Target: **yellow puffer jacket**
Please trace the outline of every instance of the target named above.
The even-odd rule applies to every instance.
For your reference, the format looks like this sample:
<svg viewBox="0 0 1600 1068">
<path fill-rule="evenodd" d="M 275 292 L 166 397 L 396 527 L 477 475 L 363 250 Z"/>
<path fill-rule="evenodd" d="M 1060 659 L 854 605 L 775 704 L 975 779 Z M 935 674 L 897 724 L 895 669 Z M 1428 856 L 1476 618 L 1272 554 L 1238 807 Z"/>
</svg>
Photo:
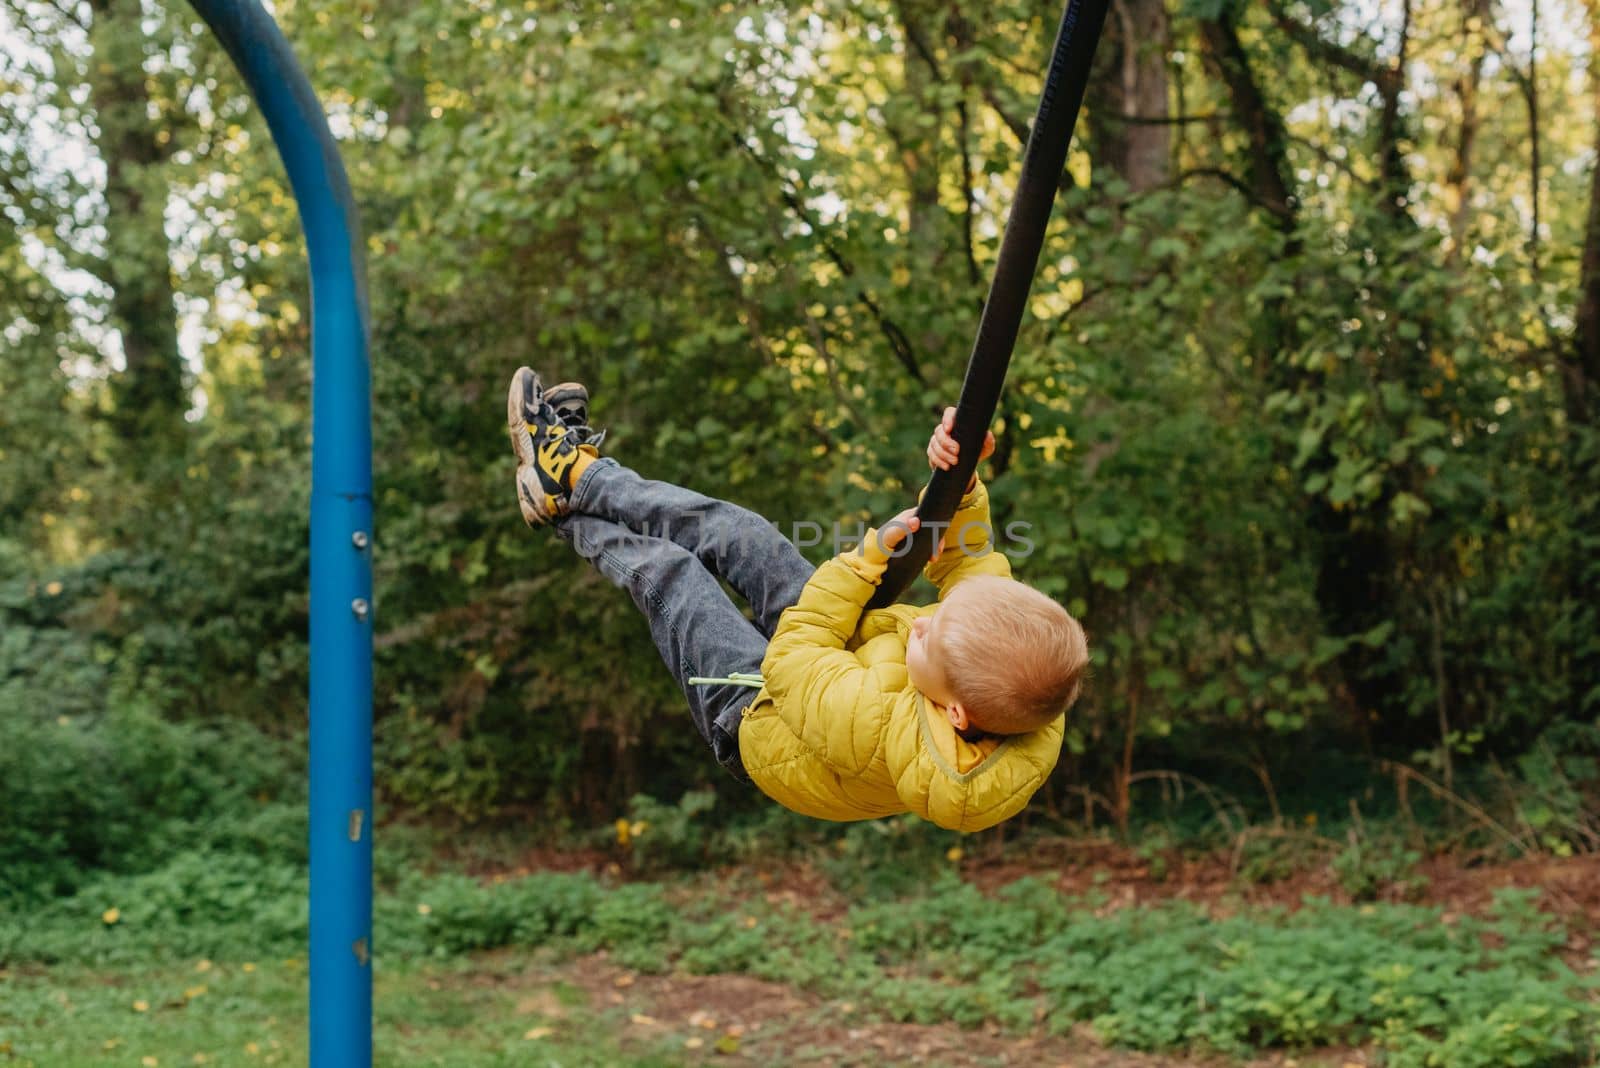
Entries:
<svg viewBox="0 0 1600 1068">
<path fill-rule="evenodd" d="M 784 612 L 762 662 L 764 685 L 742 719 L 739 737 L 742 762 L 755 783 L 771 798 L 802 814 L 841 822 L 912 812 L 950 830 L 975 831 L 996 825 L 1021 810 L 1057 764 L 1064 731 L 1063 717 L 1030 734 L 966 741 L 958 735 L 943 710 L 910 685 L 905 664 L 911 622 L 938 607 L 900 605 L 864 612 L 886 565 L 871 532 L 861 548 L 826 562 L 806 585 L 796 604 Z M 963 500 L 951 524 L 967 551 L 952 540 L 925 572 L 944 598 L 960 581 L 974 574 L 1010 575 L 1009 563 L 989 542 L 990 523 L 987 493 L 980 482 Z"/>
</svg>

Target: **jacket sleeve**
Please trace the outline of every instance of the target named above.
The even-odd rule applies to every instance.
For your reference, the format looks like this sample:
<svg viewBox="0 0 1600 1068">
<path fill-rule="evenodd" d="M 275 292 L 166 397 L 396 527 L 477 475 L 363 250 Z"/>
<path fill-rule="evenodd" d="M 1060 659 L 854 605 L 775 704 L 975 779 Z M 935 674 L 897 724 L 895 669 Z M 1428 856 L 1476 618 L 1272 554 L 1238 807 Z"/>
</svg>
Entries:
<svg viewBox="0 0 1600 1068">
<path fill-rule="evenodd" d="M 784 611 L 763 658 L 762 672 L 777 713 L 797 738 L 831 768 L 842 775 L 858 775 L 874 762 L 882 743 L 884 723 L 894 694 L 876 671 L 863 665 L 845 646 L 858 625 L 862 611 L 880 582 L 886 560 L 868 546 L 877 542 L 875 532 L 869 531 L 861 547 L 823 564 L 804 587 L 796 603 Z"/>
<path fill-rule="evenodd" d="M 939 589 L 939 597 L 942 601 L 955 586 L 972 575 L 986 574 L 1009 578 L 1012 574 L 1008 559 L 994 545 L 993 530 L 987 490 L 981 480 L 974 479 L 974 488 L 963 497 L 945 535 L 945 543 L 938 559 L 930 562 L 925 569 L 925 576 Z"/>
</svg>

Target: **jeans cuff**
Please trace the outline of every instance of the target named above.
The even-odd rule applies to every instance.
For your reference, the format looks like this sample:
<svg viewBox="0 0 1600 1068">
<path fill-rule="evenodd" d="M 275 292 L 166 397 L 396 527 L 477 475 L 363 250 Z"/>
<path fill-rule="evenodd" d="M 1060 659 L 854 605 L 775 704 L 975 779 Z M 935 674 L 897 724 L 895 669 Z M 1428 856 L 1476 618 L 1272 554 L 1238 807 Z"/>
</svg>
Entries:
<svg viewBox="0 0 1600 1068">
<path fill-rule="evenodd" d="M 619 466 L 618 461 L 610 457 L 599 457 L 589 463 L 574 485 L 569 495 L 569 510 L 582 512 L 588 510 L 583 506 L 592 487 L 591 483 L 597 472 L 606 467 L 615 468 Z"/>
</svg>

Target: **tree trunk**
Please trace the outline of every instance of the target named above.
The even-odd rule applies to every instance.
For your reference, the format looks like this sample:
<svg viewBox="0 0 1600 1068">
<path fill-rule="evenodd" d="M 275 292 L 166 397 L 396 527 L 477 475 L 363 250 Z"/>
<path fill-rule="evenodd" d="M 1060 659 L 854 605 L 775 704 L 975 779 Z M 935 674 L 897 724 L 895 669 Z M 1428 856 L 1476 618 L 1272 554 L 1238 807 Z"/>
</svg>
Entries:
<svg viewBox="0 0 1600 1068">
<path fill-rule="evenodd" d="M 1228 89 L 1236 118 L 1247 136 L 1249 145 L 1249 189 L 1256 204 L 1271 215 L 1285 234 L 1292 234 L 1296 226 L 1297 208 L 1286 151 L 1287 135 L 1282 119 L 1266 100 L 1237 33 L 1236 16 L 1231 9 L 1224 9 L 1217 17 L 1200 22 L 1201 39 L 1207 61 L 1217 72 Z"/>
<path fill-rule="evenodd" d="M 1136 193 L 1155 188 L 1167 182 L 1170 176 L 1172 129 L 1169 120 L 1169 81 L 1167 63 L 1171 29 L 1165 0 L 1116 0 L 1110 11 L 1096 60 L 1097 72 L 1088 116 L 1095 160 L 1126 181 Z"/>
<path fill-rule="evenodd" d="M 1382 181 L 1381 208 L 1392 220 L 1410 222 L 1412 218 L 1409 207 L 1411 179 L 1406 163 L 1403 143 L 1406 137 L 1405 121 L 1401 109 L 1401 99 L 1406 82 L 1406 71 L 1412 27 L 1413 6 L 1411 0 L 1402 0 L 1403 15 L 1397 56 L 1393 67 L 1380 73 L 1375 82 L 1383 101 L 1379 124 L 1379 152 Z"/>
<path fill-rule="evenodd" d="M 1452 236 L 1451 259 L 1458 257 L 1467 238 L 1467 221 L 1470 215 L 1472 160 L 1479 124 L 1478 102 L 1482 70 L 1487 52 L 1487 35 L 1491 0 L 1468 0 L 1464 14 L 1463 51 L 1469 58 L 1467 67 L 1456 87 L 1462 114 L 1455 156 L 1447 180 L 1452 206 L 1450 227 Z"/>
<path fill-rule="evenodd" d="M 1313 62 L 1352 74 L 1375 88 L 1380 99 L 1375 151 L 1379 172 L 1377 186 L 1380 209 L 1393 220 L 1416 224 L 1410 213 L 1409 195 L 1412 182 L 1405 160 L 1406 125 L 1401 106 L 1412 31 L 1413 0 L 1401 0 L 1401 25 L 1396 58 L 1392 64 L 1385 64 L 1355 49 L 1323 37 L 1314 24 L 1304 23 L 1288 12 L 1282 0 L 1274 0 L 1268 6 L 1274 23 L 1303 50 Z"/>
<path fill-rule="evenodd" d="M 1563 361 L 1565 405 L 1569 421 L 1574 425 L 1586 425 L 1592 420 L 1597 385 L 1600 381 L 1600 163 L 1593 168 L 1585 236 L 1580 271 L 1580 287 L 1574 350 Z"/>
<path fill-rule="evenodd" d="M 1600 428 L 1595 425 L 1600 412 L 1600 166 L 1597 162 L 1592 173 L 1581 267 L 1574 343 L 1561 360 L 1568 430 L 1567 463 L 1574 507 L 1572 520 L 1575 532 L 1569 587 L 1573 641 L 1569 657 L 1572 673 L 1570 686 L 1572 717 L 1583 721 L 1594 715 L 1600 703 L 1600 587 L 1600 494 L 1594 490 L 1593 469 L 1600 456 Z M 1590 74 L 1597 149 L 1600 149 L 1600 75 Z M 1600 9 L 1590 0 L 1591 55 L 1600 51 Z"/>
<path fill-rule="evenodd" d="M 1575 342 L 1572 350 L 1562 362 L 1565 391 L 1565 405 L 1569 422 L 1575 426 L 1589 426 L 1595 416 L 1597 393 L 1600 389 L 1600 163 L 1592 170 L 1585 236 L 1580 266 L 1580 280 Z M 1596 124 L 1596 148 L 1600 151 L 1600 76 L 1592 75 L 1591 93 L 1594 103 L 1594 120 Z M 1591 15 L 1591 49 L 1600 48 L 1600 12 Z"/>
<path fill-rule="evenodd" d="M 1307 521 L 1316 538 L 1317 567 L 1316 600 L 1323 625 L 1330 636 L 1347 638 L 1362 634 L 1394 617 L 1393 548 L 1381 522 L 1351 510 L 1336 510 L 1324 495 L 1315 495 L 1307 501 Z M 1242 185 L 1258 209 L 1272 217 L 1286 237 L 1282 256 L 1292 258 L 1299 254 L 1298 205 L 1286 150 L 1287 136 L 1283 120 L 1269 102 L 1237 32 L 1236 15 L 1228 10 L 1199 24 L 1206 59 L 1228 89 L 1234 116 L 1248 138 L 1248 179 Z M 1254 347 L 1268 374 L 1270 388 L 1294 391 L 1304 388 L 1303 373 L 1280 355 L 1300 344 L 1291 308 L 1276 300 L 1266 305 Z M 1399 688 L 1371 649 L 1354 641 L 1339 663 L 1362 727 L 1367 716 L 1388 709 Z M 1334 457 L 1324 454 L 1309 465 L 1333 467 Z"/>
<path fill-rule="evenodd" d="M 948 247 L 943 230 L 943 214 L 939 204 L 941 132 L 944 120 L 941 108 L 935 102 L 943 77 L 935 49 L 936 38 L 930 31 L 935 16 L 913 0 L 903 0 L 897 6 L 905 40 L 903 98 L 914 106 L 907 120 L 891 129 L 906 177 L 908 197 L 907 234 L 914 262 L 930 273 L 936 273 Z M 923 346 L 937 346 L 938 338 L 920 338 Z M 922 120 L 931 115 L 934 121 L 925 125 Z"/>
<path fill-rule="evenodd" d="M 102 280 L 112 288 L 111 313 L 121 337 L 126 367 L 113 379 L 114 427 L 137 459 L 172 450 L 182 436 L 185 401 L 182 365 L 178 344 L 174 291 L 164 219 L 169 189 L 162 167 L 167 156 L 150 113 L 151 100 L 143 69 L 146 42 L 139 0 L 92 0 L 93 22 L 89 80 L 97 130 L 96 143 L 106 169 L 106 263 Z"/>
</svg>

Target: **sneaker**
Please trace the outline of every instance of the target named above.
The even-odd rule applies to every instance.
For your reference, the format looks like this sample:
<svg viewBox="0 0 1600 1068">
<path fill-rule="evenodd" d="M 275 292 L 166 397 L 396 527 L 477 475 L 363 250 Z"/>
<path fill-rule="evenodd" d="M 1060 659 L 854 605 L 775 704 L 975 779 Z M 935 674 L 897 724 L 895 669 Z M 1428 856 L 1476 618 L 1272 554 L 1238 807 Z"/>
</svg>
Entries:
<svg viewBox="0 0 1600 1068">
<path fill-rule="evenodd" d="M 565 382 L 547 388 L 544 392 L 544 400 L 551 406 L 562 423 L 575 429 L 588 428 L 588 408 L 589 394 L 587 389 L 583 384 L 575 382 Z"/>
<path fill-rule="evenodd" d="M 543 388 L 542 399 L 554 409 L 559 420 L 579 434 L 580 439 L 598 447 L 605 438 L 605 430 L 596 431 L 589 424 L 589 393 L 585 385 L 578 382 L 566 382 Z M 537 413 L 537 401 L 529 390 L 538 380 L 537 374 L 528 369 L 529 378 L 515 379 L 511 405 L 521 409 L 523 421 L 530 421 Z"/>
<path fill-rule="evenodd" d="M 555 410 L 557 417 L 577 435 L 580 442 L 599 447 L 606 437 L 606 430 L 596 430 L 590 425 L 588 408 L 589 394 L 587 388 L 580 382 L 566 382 L 551 387 L 544 392 L 544 399 Z"/>
<path fill-rule="evenodd" d="M 508 394 L 508 429 L 518 461 L 517 484 L 522 516 L 531 525 L 546 524 L 568 513 L 571 489 L 587 464 L 599 454 L 586 427 L 574 428 L 563 421 L 548 400 L 536 373 L 523 366 L 514 374 Z M 587 392 L 579 386 L 583 398 L 580 407 L 586 417 Z"/>
</svg>

